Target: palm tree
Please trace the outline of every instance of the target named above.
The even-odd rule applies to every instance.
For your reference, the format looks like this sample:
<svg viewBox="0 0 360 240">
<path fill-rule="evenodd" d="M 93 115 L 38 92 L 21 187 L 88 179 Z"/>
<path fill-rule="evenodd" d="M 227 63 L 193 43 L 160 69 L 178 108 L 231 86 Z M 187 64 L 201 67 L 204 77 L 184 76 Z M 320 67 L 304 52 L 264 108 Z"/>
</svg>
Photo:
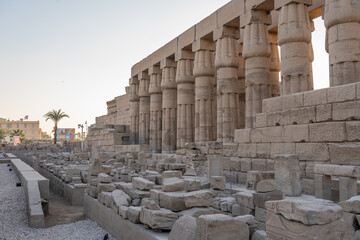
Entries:
<svg viewBox="0 0 360 240">
<path fill-rule="evenodd" d="M 54 128 L 54 144 L 56 144 L 57 140 L 57 134 L 58 126 L 57 126 L 59 121 L 64 118 L 66 117 L 69 118 L 69 117 L 70 116 L 63 112 L 62 113 L 60 108 L 58 111 L 54 110 L 47 112 L 44 116 L 47 122 L 49 119 L 53 121 L 55 125 Z"/>
<path fill-rule="evenodd" d="M 6 131 L 4 129 L 0 128 L 0 142 L 1 142 L 5 139 L 6 135 Z"/>
</svg>

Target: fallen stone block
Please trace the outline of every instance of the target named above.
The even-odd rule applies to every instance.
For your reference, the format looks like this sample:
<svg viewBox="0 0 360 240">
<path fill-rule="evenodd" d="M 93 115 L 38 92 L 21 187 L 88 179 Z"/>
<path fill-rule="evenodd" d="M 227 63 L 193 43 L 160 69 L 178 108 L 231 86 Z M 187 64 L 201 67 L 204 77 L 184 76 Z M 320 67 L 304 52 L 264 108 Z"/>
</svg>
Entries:
<svg viewBox="0 0 360 240">
<path fill-rule="evenodd" d="M 162 186 L 162 191 L 167 192 L 171 192 L 182 191 L 185 189 L 185 185 L 184 181 L 176 177 L 170 177 L 172 178 L 167 178 L 163 179 Z"/>
<path fill-rule="evenodd" d="M 179 216 L 183 216 L 188 215 L 197 218 L 202 215 L 214 214 L 216 213 L 215 209 L 211 208 L 203 207 L 196 207 L 194 208 L 189 209 L 179 212 Z"/>
<path fill-rule="evenodd" d="M 181 180 L 182 176 L 182 172 L 180 171 L 163 171 L 162 173 L 162 177 L 163 179 L 168 178 L 175 178 L 173 177 L 180 178 Z"/>
<path fill-rule="evenodd" d="M 155 184 L 155 183 L 141 177 L 134 177 L 133 179 L 132 177 L 132 182 L 133 186 L 141 190 L 149 190 L 153 188 L 154 188 Z"/>
<path fill-rule="evenodd" d="M 111 183 L 112 181 L 111 175 L 110 177 L 109 175 L 104 173 L 99 173 L 97 179 L 98 183 Z"/>
<path fill-rule="evenodd" d="M 222 214 L 215 214 L 211 215 L 203 215 L 196 219 L 197 228 L 196 231 L 196 239 L 221 240 L 232 240 L 245 239 L 249 239 L 249 227 L 245 222 L 235 218 Z"/>
<path fill-rule="evenodd" d="M 275 180 L 270 179 L 268 180 L 264 180 L 259 182 L 256 187 L 256 192 L 261 193 L 269 192 L 277 190 L 277 188 Z"/>
<path fill-rule="evenodd" d="M 158 204 L 153 200 L 149 198 L 143 198 L 141 202 L 141 206 L 142 206 L 151 210 L 160 210 L 160 208 Z"/>
<path fill-rule="evenodd" d="M 110 192 L 100 192 L 98 195 L 98 200 L 101 204 L 106 205 L 106 198 L 111 199 L 112 195 L 112 193 Z"/>
<path fill-rule="evenodd" d="M 235 194 L 235 196 L 237 203 L 241 206 L 243 206 L 251 209 L 255 209 L 254 200 L 254 196 L 255 191 L 247 190 L 245 191 L 239 192 Z"/>
<path fill-rule="evenodd" d="M 185 186 L 185 190 L 189 192 L 192 191 L 196 191 L 201 189 L 201 185 L 200 181 L 198 181 L 194 179 L 183 179 Z"/>
<path fill-rule="evenodd" d="M 183 239 L 190 240 L 196 240 L 196 218 L 189 215 L 184 215 L 179 218 L 174 224 L 168 237 L 169 240 L 185 240 Z"/>
<path fill-rule="evenodd" d="M 181 211 L 186 209 L 184 198 L 184 192 L 165 192 L 159 191 L 159 203 L 160 207 L 168 209 L 175 212 Z"/>
<path fill-rule="evenodd" d="M 221 176 L 211 176 L 210 179 L 210 188 L 211 188 L 215 190 L 220 190 L 224 191 L 226 188 L 226 181 L 225 177 Z"/>
<path fill-rule="evenodd" d="M 127 214 L 128 210 L 129 207 L 123 206 L 119 206 L 118 211 L 118 213 L 122 218 L 127 219 L 128 219 L 128 218 Z"/>
<path fill-rule="evenodd" d="M 265 208 L 265 202 L 270 201 L 277 200 L 281 200 L 283 199 L 283 195 L 282 191 L 278 190 L 276 190 L 276 191 L 264 193 L 253 193 L 254 203 L 256 207 Z"/>
<path fill-rule="evenodd" d="M 140 217 L 141 207 L 136 207 L 130 206 L 132 207 L 129 207 L 127 212 L 127 216 L 130 221 L 134 223 L 140 223 Z"/>
<path fill-rule="evenodd" d="M 111 192 L 115 190 L 116 188 L 114 184 L 110 183 L 99 183 L 97 189 L 98 187 L 98 193 L 105 192 Z"/>
<path fill-rule="evenodd" d="M 274 179 L 274 172 L 270 171 L 248 171 L 247 174 L 247 178 L 246 183 L 247 185 L 247 189 L 251 190 L 255 190 L 256 188 L 257 183 L 263 180 L 270 179 Z"/>
<path fill-rule="evenodd" d="M 315 164 L 314 168 L 314 172 L 315 174 L 326 175 L 335 176 L 346 177 L 350 177 L 359 178 L 360 176 L 360 167 L 358 166 L 339 165 L 333 164 Z"/>
<path fill-rule="evenodd" d="M 112 200 L 110 205 L 113 210 L 117 213 L 118 213 L 118 210 L 119 206 L 129 206 L 130 202 L 131 204 L 131 199 L 126 193 L 121 190 L 114 190 L 111 194 Z"/>
<path fill-rule="evenodd" d="M 206 207 L 211 206 L 212 202 L 213 195 L 211 191 L 209 190 L 198 190 L 200 191 L 196 191 L 185 193 L 184 196 L 184 200 L 186 208 L 197 207 Z"/>
<path fill-rule="evenodd" d="M 339 204 L 343 209 L 346 212 L 357 214 L 360 214 L 360 195 L 356 196 L 355 196 L 345 201 L 339 202 Z"/>
<path fill-rule="evenodd" d="M 159 210 L 151 210 L 147 208 L 143 207 L 141 208 L 140 217 L 140 221 L 144 224 L 155 230 L 171 230 L 171 229 L 175 222 L 178 218 L 178 214 L 171 211 L 163 208 Z"/>
</svg>

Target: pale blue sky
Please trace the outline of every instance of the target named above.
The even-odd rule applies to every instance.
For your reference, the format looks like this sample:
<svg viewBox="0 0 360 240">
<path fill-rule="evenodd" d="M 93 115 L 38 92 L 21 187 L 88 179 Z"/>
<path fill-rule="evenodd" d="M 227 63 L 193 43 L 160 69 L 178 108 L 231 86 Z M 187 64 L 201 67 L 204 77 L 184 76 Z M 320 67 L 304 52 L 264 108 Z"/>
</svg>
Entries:
<svg viewBox="0 0 360 240">
<path fill-rule="evenodd" d="M 31 120 L 39 120 L 43 129 L 49 132 L 53 124 L 44 120 L 43 116 L 48 110 L 60 108 L 72 117 L 60 123 L 60 127 L 76 127 L 78 123 L 94 123 L 95 117 L 106 114 L 106 101 L 124 93 L 124 89 L 128 84 L 131 66 L 171 40 L 228 2 L 230 0 L 185 0 L 179 1 L 161 0 L 16 0 L 0 0 L 0 110 L 0 117 L 14 120 L 29 115 Z M 316 88 L 328 87 L 328 77 L 327 56 L 324 50 L 324 29 L 322 20 L 317 20 L 316 24 L 317 30 L 313 35 L 313 42 L 315 50 L 314 79 Z"/>
</svg>

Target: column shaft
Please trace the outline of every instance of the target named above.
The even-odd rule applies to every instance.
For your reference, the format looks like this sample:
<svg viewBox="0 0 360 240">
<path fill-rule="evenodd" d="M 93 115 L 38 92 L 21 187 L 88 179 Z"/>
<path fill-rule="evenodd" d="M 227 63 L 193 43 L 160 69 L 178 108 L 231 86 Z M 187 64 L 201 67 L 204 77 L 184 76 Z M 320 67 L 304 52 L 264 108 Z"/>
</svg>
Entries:
<svg viewBox="0 0 360 240">
<path fill-rule="evenodd" d="M 130 79 L 130 140 L 131 144 L 139 144 L 139 107 L 138 86 L 138 81 L 137 77 L 134 77 Z"/>
<path fill-rule="evenodd" d="M 150 100 L 150 127 L 149 146 L 151 151 L 157 153 L 161 153 L 162 137 L 162 97 L 161 84 L 161 80 L 160 67 L 156 67 L 150 77 L 150 84 L 149 88 Z"/>
<path fill-rule="evenodd" d="M 217 69 L 217 141 L 222 142 L 229 142 L 233 141 L 234 131 L 239 125 L 239 121 L 237 112 L 240 108 L 238 86 L 238 71 L 239 63 L 236 43 L 236 39 L 229 37 L 224 37 L 217 40 L 216 47 L 216 52 L 215 65 Z"/>
<path fill-rule="evenodd" d="M 239 107 L 237 110 L 238 122 L 239 124 L 237 128 L 244 128 L 245 126 L 245 61 L 243 57 L 242 56 L 243 45 L 240 41 L 239 46 L 239 54 L 238 61 L 239 59 L 238 75 L 238 79 L 237 86 L 239 94 Z"/>
<path fill-rule="evenodd" d="M 191 59 L 180 59 L 177 63 L 177 73 L 176 77 L 177 89 L 177 148 L 184 148 L 186 142 L 194 142 L 195 124 L 195 88 L 194 86 L 195 80 L 193 76 L 193 71 L 194 61 Z"/>
<path fill-rule="evenodd" d="M 325 0 L 325 11 L 324 15 L 325 25 L 327 29 L 327 36 L 330 70 L 329 68 L 330 76 L 330 86 L 334 86 L 356 82 L 360 82 L 360 2 L 352 0 Z"/>
<path fill-rule="evenodd" d="M 279 79 L 280 65 L 280 60 L 277 39 L 277 33 L 269 33 L 270 46 L 271 50 L 270 63 L 270 91 L 271 91 L 270 95 L 271 97 L 275 97 L 280 96 L 280 83 Z"/>
<path fill-rule="evenodd" d="M 140 78 L 139 81 L 139 97 L 140 101 L 139 108 L 139 141 L 140 145 L 147 145 L 149 144 L 150 124 L 150 106 L 149 85 L 149 78 L 147 74 L 148 73 L 142 73 Z"/>
<path fill-rule="evenodd" d="M 214 86 L 215 84 L 214 74 L 215 70 L 214 65 L 214 56 L 212 51 L 206 50 L 199 50 L 195 52 L 194 68 L 193 72 L 195 77 L 195 141 L 197 142 L 210 141 L 214 141 L 216 138 L 216 104 L 215 95 L 216 95 Z"/>
</svg>

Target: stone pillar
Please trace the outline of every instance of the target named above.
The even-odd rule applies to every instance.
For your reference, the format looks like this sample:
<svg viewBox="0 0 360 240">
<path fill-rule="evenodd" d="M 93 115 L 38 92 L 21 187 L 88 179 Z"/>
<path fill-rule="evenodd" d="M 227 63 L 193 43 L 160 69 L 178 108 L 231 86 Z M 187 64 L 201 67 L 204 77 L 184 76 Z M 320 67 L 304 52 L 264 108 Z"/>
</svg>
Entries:
<svg viewBox="0 0 360 240">
<path fill-rule="evenodd" d="M 310 80 L 310 89 L 314 89 L 313 73 L 313 69 L 312 64 L 314 60 L 314 53 L 313 48 L 312 41 L 310 41 L 309 46 L 309 62 L 310 76 L 309 74 Z M 315 26 L 313 20 L 310 19 L 310 22 L 311 32 L 314 32 L 315 30 Z"/>
<path fill-rule="evenodd" d="M 275 97 L 280 96 L 280 83 L 279 79 L 280 65 L 280 60 L 278 46 L 277 33 L 275 32 L 270 32 L 269 34 L 270 46 L 271 50 L 270 61 L 270 95 L 271 97 Z"/>
<path fill-rule="evenodd" d="M 153 66 L 149 68 L 150 82 L 149 90 L 150 98 L 150 129 L 149 146 L 151 151 L 157 153 L 161 153 L 162 139 L 162 101 L 161 78 L 161 71 L 159 66 Z"/>
<path fill-rule="evenodd" d="M 312 0 L 300 0 L 287 1 L 275 0 L 275 9 L 280 9 L 278 28 L 278 43 L 281 48 L 281 84 L 283 96 L 284 95 L 311 90 L 311 83 L 309 57 L 309 45 L 311 41 L 311 35 L 310 20 L 308 12 L 308 6 L 311 5 Z"/>
<path fill-rule="evenodd" d="M 239 124 L 237 128 L 241 129 L 245 127 L 245 61 L 242 55 L 243 48 L 243 44 L 241 40 L 238 40 L 239 54 L 238 61 L 239 59 L 238 75 L 238 79 L 237 86 L 239 94 L 239 107 L 237 110 L 238 122 Z"/>
<path fill-rule="evenodd" d="M 331 185 L 331 177 L 332 176 L 326 175 L 315 174 L 314 178 L 315 196 L 317 198 L 329 200 L 332 200 Z"/>
<path fill-rule="evenodd" d="M 252 10 L 245 15 L 241 17 L 240 24 L 244 27 L 243 48 L 243 56 L 245 60 L 246 76 L 245 75 L 246 81 L 246 119 L 245 128 L 253 128 L 255 125 L 255 119 L 256 113 L 262 112 L 262 100 L 266 98 L 270 97 L 270 56 L 271 52 L 267 26 L 271 24 L 271 18 L 267 10 Z"/>
<path fill-rule="evenodd" d="M 130 140 L 131 144 L 139 144 L 139 107 L 138 86 L 138 80 L 137 76 L 135 76 L 130 79 L 129 83 L 130 87 Z"/>
<path fill-rule="evenodd" d="M 140 102 L 139 107 L 139 141 L 140 145 L 148 145 L 149 143 L 150 125 L 150 103 L 149 86 L 150 82 L 148 73 L 146 72 L 142 72 L 138 74 L 139 84 L 139 98 Z"/>
<path fill-rule="evenodd" d="M 324 17 L 325 23 L 328 33 L 328 49 L 330 70 L 329 68 L 330 76 L 330 86 L 334 86 L 356 82 L 360 82 L 360 5 L 360 1 L 348 0 L 325 0 L 325 10 Z"/>
<path fill-rule="evenodd" d="M 186 142 L 194 142 L 195 126 L 195 79 L 193 75 L 194 59 L 194 52 L 187 50 L 181 50 L 179 58 L 177 62 L 177 71 L 176 75 L 177 91 L 177 149 L 184 148 Z"/>
<path fill-rule="evenodd" d="M 349 177 L 339 177 L 339 200 L 340 202 L 345 201 L 351 198 L 352 197 L 357 195 L 357 178 Z"/>
<path fill-rule="evenodd" d="M 214 40 L 216 40 L 216 45 L 215 64 L 217 71 L 217 142 L 229 142 L 233 141 L 234 135 L 234 130 L 238 128 L 239 122 L 237 111 L 240 107 L 239 99 L 238 76 L 238 69 L 239 65 L 238 54 L 237 40 L 240 36 L 238 28 L 230 28 L 225 26 L 214 30 Z"/>
<path fill-rule="evenodd" d="M 216 103 L 215 82 L 214 76 L 215 72 L 214 63 L 214 53 L 215 47 L 213 42 L 203 40 L 199 40 L 193 44 L 193 50 L 195 53 L 194 68 L 193 72 L 195 79 L 195 142 L 212 141 L 216 140 Z"/>
<path fill-rule="evenodd" d="M 176 134 L 177 128 L 177 89 L 175 77 L 176 73 L 176 64 L 174 60 L 168 59 L 161 60 L 162 78 L 161 86 L 162 92 L 162 153 L 170 153 L 176 150 L 176 142 L 177 138 Z"/>
</svg>

